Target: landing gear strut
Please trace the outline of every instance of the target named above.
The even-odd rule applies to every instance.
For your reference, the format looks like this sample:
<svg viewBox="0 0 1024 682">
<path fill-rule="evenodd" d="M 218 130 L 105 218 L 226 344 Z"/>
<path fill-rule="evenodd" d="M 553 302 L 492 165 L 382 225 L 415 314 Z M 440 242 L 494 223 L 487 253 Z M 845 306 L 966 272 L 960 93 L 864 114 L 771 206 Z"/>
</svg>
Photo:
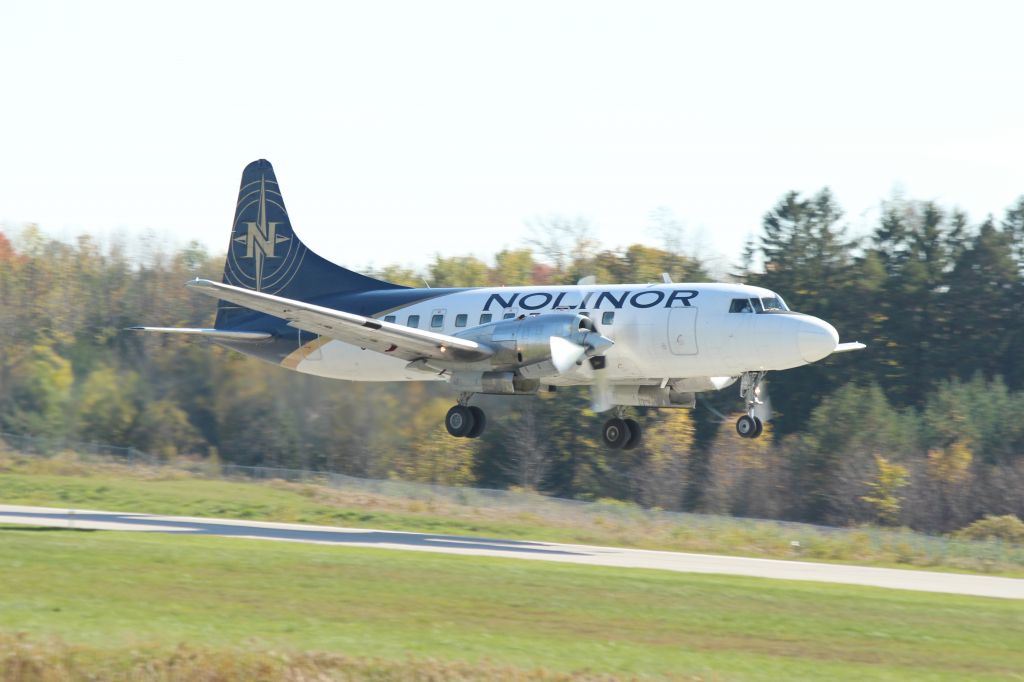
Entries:
<svg viewBox="0 0 1024 682">
<path fill-rule="evenodd" d="M 642 436 L 641 426 L 636 420 L 629 418 L 624 418 L 620 407 L 617 416 L 606 421 L 602 428 L 602 439 L 605 445 L 612 449 L 632 450 L 640 443 Z"/>
<path fill-rule="evenodd" d="M 486 415 L 480 407 L 468 405 L 468 401 L 472 397 L 473 393 L 464 393 L 459 396 L 458 404 L 449 410 L 445 419 L 445 425 L 450 435 L 457 437 L 478 438 L 483 432 L 486 425 Z"/>
<path fill-rule="evenodd" d="M 740 417 L 736 424 L 737 433 L 742 437 L 754 439 L 759 437 L 763 431 L 763 424 L 761 419 L 754 415 L 755 406 L 763 404 L 760 398 L 760 388 L 766 372 L 760 371 L 758 372 L 747 372 L 742 375 L 740 392 L 745 402 L 747 414 Z"/>
</svg>

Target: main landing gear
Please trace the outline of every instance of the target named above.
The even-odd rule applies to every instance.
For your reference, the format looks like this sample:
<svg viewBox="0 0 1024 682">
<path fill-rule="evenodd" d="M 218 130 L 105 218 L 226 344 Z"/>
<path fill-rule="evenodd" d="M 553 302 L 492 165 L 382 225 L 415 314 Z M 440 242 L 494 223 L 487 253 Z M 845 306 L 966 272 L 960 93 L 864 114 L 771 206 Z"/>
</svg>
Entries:
<svg viewBox="0 0 1024 682">
<path fill-rule="evenodd" d="M 747 413 L 738 419 L 736 425 L 737 432 L 741 437 L 753 439 L 758 438 L 763 432 L 763 424 L 761 419 L 754 415 L 755 406 L 763 404 L 760 398 L 760 387 L 766 373 L 763 371 L 758 372 L 747 372 L 742 375 L 740 392 L 746 404 Z"/>
<path fill-rule="evenodd" d="M 458 403 L 449 410 L 445 419 L 445 425 L 449 434 L 454 437 L 477 438 L 483 433 L 486 425 L 486 416 L 481 408 L 467 404 L 473 393 L 462 393 L 459 398 Z M 604 444 L 611 449 L 632 450 L 640 444 L 642 436 L 642 428 L 636 420 L 624 417 L 624 412 L 620 406 L 614 417 L 604 422 L 601 433 Z"/>
<path fill-rule="evenodd" d="M 476 406 L 467 405 L 472 393 L 464 393 L 460 395 L 458 404 L 449 410 L 445 419 L 445 425 L 450 435 L 455 437 L 478 438 L 483 432 L 486 425 L 486 416 L 482 409 Z"/>
<path fill-rule="evenodd" d="M 602 427 L 602 439 L 605 445 L 612 449 L 632 450 L 641 442 L 642 432 L 640 425 L 636 420 L 629 418 L 623 418 L 621 409 L 616 417 L 607 420 Z"/>
</svg>

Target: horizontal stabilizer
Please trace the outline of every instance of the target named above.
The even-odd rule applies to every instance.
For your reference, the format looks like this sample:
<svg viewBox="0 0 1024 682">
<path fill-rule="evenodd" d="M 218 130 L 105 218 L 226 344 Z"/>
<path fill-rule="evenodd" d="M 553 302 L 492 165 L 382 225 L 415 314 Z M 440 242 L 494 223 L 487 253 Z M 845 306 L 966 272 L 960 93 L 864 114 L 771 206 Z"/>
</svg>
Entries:
<svg viewBox="0 0 1024 682">
<path fill-rule="evenodd" d="M 133 326 L 126 329 L 130 331 L 135 331 L 161 333 L 169 333 L 201 336 L 212 339 L 230 341 L 259 341 L 269 339 L 272 335 L 266 332 L 221 330 L 209 328 L 185 328 Z"/>
<path fill-rule="evenodd" d="M 847 343 L 842 343 L 838 344 L 832 354 L 861 350 L 866 348 L 865 344 L 858 342 L 849 342 Z"/>
</svg>

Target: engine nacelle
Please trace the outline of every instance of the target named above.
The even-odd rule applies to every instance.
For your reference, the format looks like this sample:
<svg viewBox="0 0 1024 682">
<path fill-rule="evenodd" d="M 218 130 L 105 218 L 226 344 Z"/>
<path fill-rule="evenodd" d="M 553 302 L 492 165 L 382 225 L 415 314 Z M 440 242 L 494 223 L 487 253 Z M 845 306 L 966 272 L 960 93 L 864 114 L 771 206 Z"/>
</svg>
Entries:
<svg viewBox="0 0 1024 682">
<path fill-rule="evenodd" d="M 696 397 L 694 393 L 677 391 L 670 387 L 662 388 L 658 386 L 630 385 L 626 386 L 617 385 L 611 387 L 611 401 L 617 405 L 652 407 L 670 407 L 691 408 L 695 407 Z"/>
<path fill-rule="evenodd" d="M 600 335 L 591 319 L 583 315 L 568 313 L 553 313 L 517 319 L 504 320 L 461 332 L 458 336 L 476 341 L 495 349 L 495 353 L 488 361 L 495 370 L 525 369 L 521 374 L 528 377 L 548 376 L 555 373 L 551 360 L 551 337 L 560 337 L 576 345 L 591 348 L 603 349 L 611 346 L 611 341 Z"/>
</svg>

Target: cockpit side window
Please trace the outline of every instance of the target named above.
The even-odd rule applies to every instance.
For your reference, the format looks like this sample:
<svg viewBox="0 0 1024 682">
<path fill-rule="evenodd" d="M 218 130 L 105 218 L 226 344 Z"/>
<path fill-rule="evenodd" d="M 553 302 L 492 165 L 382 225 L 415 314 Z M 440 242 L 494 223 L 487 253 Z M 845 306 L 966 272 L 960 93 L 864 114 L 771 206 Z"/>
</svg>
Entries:
<svg viewBox="0 0 1024 682">
<path fill-rule="evenodd" d="M 754 298 L 750 300 L 753 304 L 754 308 L 757 313 L 763 313 L 764 311 L 762 304 L 761 299 L 757 298 Z"/>
<path fill-rule="evenodd" d="M 745 298 L 732 299 L 729 312 L 732 313 L 752 313 L 753 311 L 750 300 Z"/>
</svg>

